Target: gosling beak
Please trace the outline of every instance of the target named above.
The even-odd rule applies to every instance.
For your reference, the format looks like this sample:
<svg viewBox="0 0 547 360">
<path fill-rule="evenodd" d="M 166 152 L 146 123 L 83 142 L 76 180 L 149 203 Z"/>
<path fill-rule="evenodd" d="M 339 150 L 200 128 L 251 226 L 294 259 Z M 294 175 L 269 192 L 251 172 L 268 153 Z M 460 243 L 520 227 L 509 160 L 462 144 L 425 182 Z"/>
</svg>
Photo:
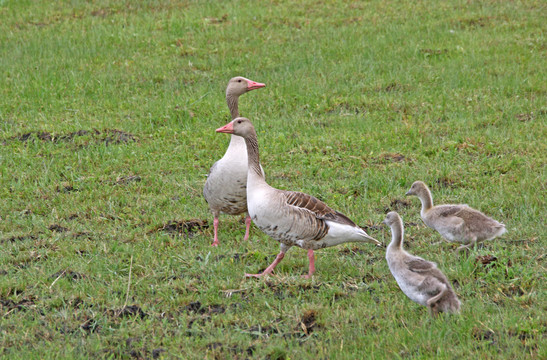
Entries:
<svg viewBox="0 0 547 360">
<path fill-rule="evenodd" d="M 411 190 L 410 190 L 406 192 L 405 195 L 407 196 L 412 195 Z"/>
</svg>

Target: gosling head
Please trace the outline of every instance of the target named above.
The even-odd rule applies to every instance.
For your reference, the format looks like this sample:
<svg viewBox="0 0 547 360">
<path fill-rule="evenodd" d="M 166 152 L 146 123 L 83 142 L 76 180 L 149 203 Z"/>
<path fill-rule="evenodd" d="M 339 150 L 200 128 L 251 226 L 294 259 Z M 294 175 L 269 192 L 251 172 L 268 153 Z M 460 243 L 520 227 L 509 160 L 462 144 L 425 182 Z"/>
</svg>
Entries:
<svg viewBox="0 0 547 360">
<path fill-rule="evenodd" d="M 253 125 L 249 119 L 241 117 L 238 117 L 226 125 L 220 128 L 216 129 L 216 132 L 232 134 L 240 136 L 245 138 L 249 137 L 253 135 L 256 136 L 256 133 Z"/>
<path fill-rule="evenodd" d="M 387 214 L 385 220 L 384 218 L 383 223 L 390 227 L 395 224 L 399 223 L 400 224 L 401 223 L 401 219 L 397 212 L 393 211 Z"/>
<path fill-rule="evenodd" d="M 429 190 L 427 186 L 424 182 L 420 181 L 416 181 L 412 184 L 411 188 L 406 192 L 406 196 L 413 195 L 417 196 L 421 198 L 423 194 L 424 195 L 429 192 Z"/>
<path fill-rule="evenodd" d="M 229 80 L 229 82 L 226 91 L 226 95 L 239 96 L 249 91 L 260 88 L 265 87 L 265 84 L 256 82 L 253 81 L 240 76 L 238 76 Z"/>
</svg>

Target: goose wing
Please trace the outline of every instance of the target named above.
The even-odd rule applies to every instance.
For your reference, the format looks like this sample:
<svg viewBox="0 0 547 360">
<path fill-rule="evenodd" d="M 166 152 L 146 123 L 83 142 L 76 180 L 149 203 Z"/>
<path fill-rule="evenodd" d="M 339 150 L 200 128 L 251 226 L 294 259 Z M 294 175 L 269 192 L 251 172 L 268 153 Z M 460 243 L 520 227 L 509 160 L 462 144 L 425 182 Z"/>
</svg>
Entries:
<svg viewBox="0 0 547 360">
<path fill-rule="evenodd" d="M 304 193 L 291 191 L 283 191 L 285 198 L 286 204 L 297 208 L 306 210 L 310 212 L 318 219 L 332 221 L 352 226 L 357 226 L 353 221 L 343 214 L 330 208 L 329 206 L 320 200 L 310 195 Z"/>
</svg>

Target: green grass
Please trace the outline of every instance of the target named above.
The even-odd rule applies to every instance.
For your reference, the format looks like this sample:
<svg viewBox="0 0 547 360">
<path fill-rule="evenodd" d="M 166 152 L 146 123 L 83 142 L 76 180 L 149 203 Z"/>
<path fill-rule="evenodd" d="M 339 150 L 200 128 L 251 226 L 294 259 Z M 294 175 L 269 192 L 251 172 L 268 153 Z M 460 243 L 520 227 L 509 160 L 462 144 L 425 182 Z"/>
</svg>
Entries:
<svg viewBox="0 0 547 360">
<path fill-rule="evenodd" d="M 323 359 L 385 358 L 547 358 L 546 246 L 547 78 L 546 5 L 541 1 L 492 2 L 488 1 L 395 2 L 183 1 L 59 1 L 51 2 L 0 0 L 0 353 L 3 358 L 202 358 Z M 240 112 L 253 121 L 258 131 L 262 163 L 271 186 L 312 193 L 363 226 L 373 226 L 368 233 L 388 243 L 389 230 L 379 227 L 387 210 L 397 210 L 405 220 L 408 250 L 435 262 L 453 282 L 463 304 L 461 316 L 428 317 L 427 310 L 406 299 L 389 273 L 383 251 L 368 245 L 349 244 L 317 252 L 317 272 L 312 280 L 299 279 L 307 270 L 307 259 L 303 250 L 292 248 L 273 277 L 258 281 L 243 278 L 243 273 L 263 270 L 278 251 L 278 244 L 253 227 L 250 242 L 242 242 L 244 227 L 241 217 L 221 217 L 220 248 L 211 248 L 213 226 L 182 235 L 160 229 L 169 223 L 193 220 L 213 222 L 201 193 L 208 168 L 224 153 L 229 137 L 213 131 L 230 120 L 223 93 L 228 79 L 238 74 L 268 85 L 241 98 Z M 509 233 L 460 258 L 452 244 L 433 245 L 441 237 L 420 222 L 418 199 L 403 197 L 413 181 L 421 179 L 431 186 L 436 203 L 464 202 L 507 224 Z M 477 256 L 496 256 L 492 264 L 482 265 Z"/>
</svg>

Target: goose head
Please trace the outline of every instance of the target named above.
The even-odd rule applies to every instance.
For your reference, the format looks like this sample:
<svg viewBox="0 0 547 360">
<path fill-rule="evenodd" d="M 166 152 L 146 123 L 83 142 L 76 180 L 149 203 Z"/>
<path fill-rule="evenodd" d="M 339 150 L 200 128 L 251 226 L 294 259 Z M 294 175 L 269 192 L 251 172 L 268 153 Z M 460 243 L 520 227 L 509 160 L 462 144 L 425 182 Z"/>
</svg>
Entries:
<svg viewBox="0 0 547 360">
<path fill-rule="evenodd" d="M 226 91 L 226 96 L 235 96 L 237 97 L 249 91 L 260 88 L 265 87 L 265 84 L 256 82 L 240 76 L 238 76 L 229 80 L 228 85 Z"/>
<path fill-rule="evenodd" d="M 220 128 L 216 129 L 216 132 L 232 134 L 240 136 L 246 138 L 253 136 L 257 136 L 253 125 L 249 119 L 241 117 L 238 117 L 226 125 Z"/>
<path fill-rule="evenodd" d="M 429 192 L 429 190 L 427 186 L 424 182 L 420 181 L 415 181 L 412 185 L 411 187 L 406 193 L 407 196 L 412 195 L 419 196 L 417 197 L 422 198 L 426 197 Z"/>
</svg>

